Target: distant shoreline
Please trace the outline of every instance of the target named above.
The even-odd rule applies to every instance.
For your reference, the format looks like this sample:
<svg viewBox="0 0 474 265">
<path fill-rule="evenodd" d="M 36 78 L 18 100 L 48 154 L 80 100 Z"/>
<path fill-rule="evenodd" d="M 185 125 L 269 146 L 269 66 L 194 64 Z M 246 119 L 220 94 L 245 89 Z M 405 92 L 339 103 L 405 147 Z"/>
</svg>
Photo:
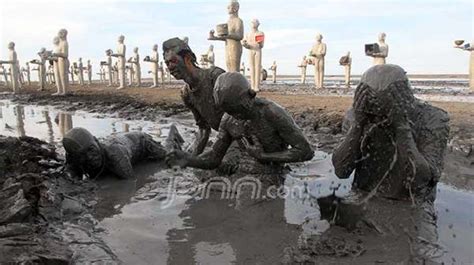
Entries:
<svg viewBox="0 0 474 265">
<path fill-rule="evenodd" d="M 408 74 L 408 78 L 424 78 L 443 79 L 468 79 L 470 75 L 466 74 Z M 289 79 L 300 78 L 300 75 L 277 75 L 277 78 L 285 79 Z M 345 76 L 343 75 L 325 75 L 325 78 L 342 78 Z M 351 78 L 359 78 L 362 76 L 360 75 L 351 75 Z M 315 77 L 312 75 L 308 75 L 307 73 L 306 78 L 311 78 Z"/>
</svg>

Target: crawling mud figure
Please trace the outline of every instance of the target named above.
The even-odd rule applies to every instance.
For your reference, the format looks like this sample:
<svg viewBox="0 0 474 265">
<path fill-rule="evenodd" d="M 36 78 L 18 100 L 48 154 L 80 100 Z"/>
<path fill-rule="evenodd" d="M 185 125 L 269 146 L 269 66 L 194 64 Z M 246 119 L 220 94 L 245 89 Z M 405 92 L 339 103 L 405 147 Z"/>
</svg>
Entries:
<svg viewBox="0 0 474 265">
<path fill-rule="evenodd" d="M 227 151 L 233 142 L 237 142 L 242 153 L 235 178 L 239 178 L 243 174 L 252 174 L 262 182 L 278 183 L 278 176 L 282 174 L 285 163 L 304 161 L 313 158 L 313 152 L 307 140 L 289 114 L 280 106 L 271 101 L 261 98 L 255 98 L 256 94 L 251 88 L 246 78 L 239 73 L 234 72 L 221 74 L 217 79 L 214 90 L 214 98 L 216 106 L 222 108 L 225 112 L 219 127 L 219 134 L 211 150 L 197 156 L 178 150 L 171 151 L 167 157 L 167 163 L 174 165 L 178 165 L 182 167 L 192 167 L 204 169 L 215 169 L 220 165 Z"/>
<path fill-rule="evenodd" d="M 181 80 L 187 83 L 181 92 L 181 96 L 185 104 L 192 112 L 199 128 L 199 132 L 191 150 L 194 155 L 198 155 L 202 153 L 208 141 L 211 130 L 211 128 L 217 131 L 224 111 L 218 109 L 212 97 L 214 85 L 218 76 L 226 71 L 218 67 L 211 67 L 208 69 L 202 69 L 197 66 L 196 61 L 196 57 L 188 45 L 182 40 L 178 38 L 173 38 L 163 42 L 163 57 L 170 72 L 176 79 Z"/>
<path fill-rule="evenodd" d="M 92 178 L 96 178 L 106 171 L 110 172 L 119 178 L 124 179 L 129 179 L 134 177 L 132 164 L 148 159 L 155 160 L 160 160 L 165 158 L 167 150 L 176 149 L 180 149 L 181 145 L 184 141 L 174 125 L 172 125 L 164 146 L 153 140 L 151 136 L 142 132 L 134 132 L 126 133 L 110 136 L 102 141 L 97 140 L 90 132 L 83 128 L 73 128 L 63 137 L 63 145 L 66 151 L 66 161 L 68 168 L 71 172 L 80 176 L 85 174 Z"/>
<path fill-rule="evenodd" d="M 345 119 L 349 129 L 345 139 L 335 151 L 332 158 L 336 175 L 341 178 L 348 178 L 355 169 L 353 188 L 355 192 L 348 198 L 340 199 L 331 197 L 318 200 L 322 217 L 337 225 L 332 227 L 320 237 L 299 247 L 298 254 L 293 256 L 293 261 L 309 256 L 311 261 L 319 263 L 327 263 L 332 257 L 323 256 L 315 246 L 322 243 L 325 247 L 338 249 L 330 242 L 333 237 L 343 238 L 347 242 L 358 242 L 358 252 L 337 254 L 348 259 L 338 258 L 338 264 L 372 264 L 380 261 L 389 264 L 436 264 L 443 254 L 443 248 L 437 243 L 436 216 L 433 204 L 436 194 L 436 187 L 442 171 L 444 154 L 447 143 L 449 129 L 447 112 L 418 100 L 413 95 L 408 78 L 401 67 L 394 65 L 379 65 L 371 68 L 364 73 L 355 93 L 353 107 Z"/>
</svg>

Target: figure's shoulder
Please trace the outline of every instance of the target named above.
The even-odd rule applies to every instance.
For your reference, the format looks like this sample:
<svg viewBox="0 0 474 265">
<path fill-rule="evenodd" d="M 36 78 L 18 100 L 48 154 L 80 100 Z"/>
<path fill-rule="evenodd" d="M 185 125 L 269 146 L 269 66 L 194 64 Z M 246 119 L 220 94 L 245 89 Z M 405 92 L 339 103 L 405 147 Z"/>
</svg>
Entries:
<svg viewBox="0 0 474 265">
<path fill-rule="evenodd" d="M 444 110 L 440 108 L 430 105 L 429 103 L 420 101 L 418 104 L 419 110 L 420 111 L 423 118 L 423 122 L 424 122 L 426 127 L 433 130 L 448 129 L 449 129 L 449 124 L 450 118 L 448 113 Z"/>
<path fill-rule="evenodd" d="M 214 66 L 213 66 L 209 68 L 209 73 L 216 78 L 223 73 L 225 73 L 225 69 L 224 71 L 222 68 Z"/>
<path fill-rule="evenodd" d="M 220 130 L 227 130 L 228 128 L 228 124 L 233 122 L 232 121 L 236 118 L 234 118 L 230 115 L 228 113 L 224 113 L 220 122 L 219 129 Z"/>
<path fill-rule="evenodd" d="M 268 100 L 264 98 L 257 98 L 256 101 L 257 106 L 260 108 L 266 119 L 271 119 L 276 120 L 285 119 L 289 117 L 290 117 L 288 113 L 283 107 L 276 103 L 270 100 Z"/>
<path fill-rule="evenodd" d="M 186 103 L 189 103 L 191 99 L 191 90 L 188 84 L 184 84 L 182 88 L 181 89 L 181 96 L 182 100 Z"/>
<path fill-rule="evenodd" d="M 219 67 L 214 66 L 207 69 L 208 73 L 210 76 L 212 80 L 213 85 L 219 76 L 224 73 L 226 71 Z"/>
</svg>

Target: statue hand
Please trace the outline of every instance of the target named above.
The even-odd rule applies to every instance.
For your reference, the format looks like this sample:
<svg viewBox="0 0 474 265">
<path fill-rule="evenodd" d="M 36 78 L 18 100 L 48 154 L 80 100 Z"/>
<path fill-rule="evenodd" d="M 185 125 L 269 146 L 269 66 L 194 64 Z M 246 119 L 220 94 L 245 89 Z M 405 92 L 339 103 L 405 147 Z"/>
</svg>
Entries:
<svg viewBox="0 0 474 265">
<path fill-rule="evenodd" d="M 355 119 L 356 123 L 361 125 L 365 123 L 367 118 L 365 111 L 364 111 L 368 102 L 369 98 L 373 97 L 373 92 L 367 87 L 362 87 L 358 90 L 357 90 L 354 96 L 353 106 L 355 117 Z"/>
<path fill-rule="evenodd" d="M 187 167 L 189 154 L 183 151 L 175 149 L 174 149 L 168 153 L 167 154 L 165 160 L 168 166 L 170 167 L 177 166 L 181 166 L 179 167 L 183 168 Z"/>
<path fill-rule="evenodd" d="M 251 156 L 257 159 L 260 159 L 262 153 L 264 153 L 263 147 L 259 141 L 256 136 L 252 136 L 252 140 L 253 144 L 250 143 L 247 138 L 243 137 L 241 140 L 245 148 L 245 151 Z"/>
<path fill-rule="evenodd" d="M 407 110 L 409 109 L 408 102 L 406 102 L 396 90 L 391 90 L 389 94 L 391 98 L 392 101 L 391 106 L 391 110 L 388 116 L 391 123 L 394 127 L 398 127 L 409 126 L 408 119 L 408 115 Z"/>
</svg>

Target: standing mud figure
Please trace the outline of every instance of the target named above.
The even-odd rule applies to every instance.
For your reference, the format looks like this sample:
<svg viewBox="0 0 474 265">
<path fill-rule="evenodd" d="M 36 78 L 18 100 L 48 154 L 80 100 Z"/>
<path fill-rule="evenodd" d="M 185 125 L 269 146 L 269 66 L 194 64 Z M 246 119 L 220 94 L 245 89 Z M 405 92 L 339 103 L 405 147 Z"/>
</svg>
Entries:
<svg viewBox="0 0 474 265">
<path fill-rule="evenodd" d="M 187 83 L 181 92 L 181 96 L 185 104 L 192 112 L 199 128 L 197 138 L 192 147 L 192 151 L 195 156 L 202 153 L 208 141 L 211 130 L 211 128 L 217 131 L 223 114 L 223 111 L 218 108 L 214 102 L 213 97 L 213 91 L 214 85 L 218 76 L 225 72 L 222 68 L 212 67 L 208 69 L 202 69 L 197 66 L 196 61 L 196 56 L 185 42 L 178 38 L 173 38 L 163 42 L 163 57 L 170 72 L 176 79 L 181 80 Z"/>
<path fill-rule="evenodd" d="M 242 46 L 241 42 L 244 36 L 244 32 L 243 21 L 239 18 L 238 14 L 240 6 L 238 0 L 231 0 L 231 1 L 228 7 L 229 19 L 227 23 L 227 34 L 215 36 L 213 30 L 210 32 L 208 40 L 214 40 L 225 41 L 225 52 L 227 71 L 232 72 L 239 72 L 240 63 L 242 54 Z"/>
<path fill-rule="evenodd" d="M 423 262 L 432 261 L 439 252 L 439 244 L 437 246 L 436 217 L 433 205 L 436 195 L 436 187 L 441 175 L 449 131 L 449 118 L 446 112 L 430 105 L 415 98 L 405 72 L 401 67 L 394 65 L 378 65 L 370 68 L 363 75 L 355 93 L 353 107 L 348 113 L 345 123 L 350 127 L 345 139 L 335 151 L 332 158 L 336 175 L 341 178 L 348 178 L 355 169 L 354 186 L 360 196 L 368 192 L 356 205 L 365 205 L 363 216 L 379 230 L 386 231 L 386 236 L 393 234 L 405 234 L 410 238 L 410 258 L 413 264 L 433 264 Z M 406 249 L 406 244 L 399 249 Z"/>
<path fill-rule="evenodd" d="M 174 150 L 167 155 L 167 164 L 206 169 L 215 169 L 220 166 L 227 151 L 233 143 L 237 143 L 242 155 L 236 172 L 231 178 L 237 183 L 241 177 L 253 177 L 266 186 L 281 183 L 279 178 L 284 172 L 285 163 L 297 162 L 309 160 L 313 157 L 313 152 L 307 140 L 300 129 L 291 117 L 281 106 L 262 98 L 256 98 L 256 92 L 252 90 L 250 85 L 246 78 L 239 73 L 232 72 L 220 75 L 217 79 L 214 90 L 214 98 L 216 105 L 226 112 L 223 117 L 219 129 L 219 133 L 212 149 L 198 156 L 193 155 L 179 150 Z"/>
<path fill-rule="evenodd" d="M 132 165 L 140 161 L 149 159 L 154 160 L 160 160 L 165 158 L 166 153 L 172 149 L 176 149 L 180 150 L 183 140 L 181 136 L 174 125 L 172 125 L 164 146 L 153 140 L 151 136 L 142 132 L 133 132 L 120 134 L 108 137 L 102 141 L 98 141 L 90 132 L 83 128 L 73 128 L 63 137 L 63 145 L 66 151 L 66 162 L 69 169 L 72 173 L 80 175 L 85 174 L 94 179 L 106 171 L 112 173 L 120 179 L 129 179 L 134 178 L 133 168 Z"/>
</svg>

